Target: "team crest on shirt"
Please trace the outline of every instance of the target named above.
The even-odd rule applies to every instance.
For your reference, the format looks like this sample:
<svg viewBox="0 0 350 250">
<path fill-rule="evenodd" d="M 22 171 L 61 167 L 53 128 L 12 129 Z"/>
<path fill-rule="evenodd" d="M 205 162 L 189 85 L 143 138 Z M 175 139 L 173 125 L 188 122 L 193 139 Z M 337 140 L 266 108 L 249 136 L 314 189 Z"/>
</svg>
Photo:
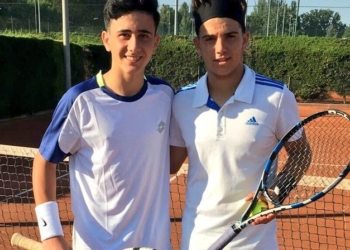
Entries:
<svg viewBox="0 0 350 250">
<path fill-rule="evenodd" d="M 162 121 L 160 122 L 159 122 L 157 130 L 160 134 L 161 133 L 164 131 L 165 127 L 166 124 Z"/>
</svg>

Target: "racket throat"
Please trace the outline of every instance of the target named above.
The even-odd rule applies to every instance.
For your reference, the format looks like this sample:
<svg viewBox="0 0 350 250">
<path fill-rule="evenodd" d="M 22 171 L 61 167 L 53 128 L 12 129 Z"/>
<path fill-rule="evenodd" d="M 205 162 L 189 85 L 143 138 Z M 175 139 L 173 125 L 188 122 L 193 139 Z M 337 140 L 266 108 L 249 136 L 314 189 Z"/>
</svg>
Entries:
<svg viewBox="0 0 350 250">
<path fill-rule="evenodd" d="M 237 234 L 239 234 L 247 225 L 248 224 L 242 223 L 239 221 L 237 222 L 232 226 L 232 230 Z"/>
</svg>

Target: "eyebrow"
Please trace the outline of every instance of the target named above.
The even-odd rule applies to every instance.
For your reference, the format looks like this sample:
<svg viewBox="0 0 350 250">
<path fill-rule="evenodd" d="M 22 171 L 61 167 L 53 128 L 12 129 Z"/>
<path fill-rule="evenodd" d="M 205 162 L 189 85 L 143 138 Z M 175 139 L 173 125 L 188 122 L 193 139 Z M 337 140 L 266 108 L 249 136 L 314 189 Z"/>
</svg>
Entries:
<svg viewBox="0 0 350 250">
<path fill-rule="evenodd" d="M 136 31 L 140 33 L 153 34 L 151 31 L 143 29 L 141 29 L 139 30 Z M 121 29 L 123 30 L 118 30 L 117 33 L 124 33 L 126 32 L 131 33 L 132 31 L 128 29 Z"/>
<path fill-rule="evenodd" d="M 239 32 L 237 31 L 231 31 L 223 34 L 226 35 L 224 36 L 235 34 L 239 34 Z M 204 35 L 200 38 L 205 38 L 216 37 L 216 35 L 206 34 Z"/>
</svg>

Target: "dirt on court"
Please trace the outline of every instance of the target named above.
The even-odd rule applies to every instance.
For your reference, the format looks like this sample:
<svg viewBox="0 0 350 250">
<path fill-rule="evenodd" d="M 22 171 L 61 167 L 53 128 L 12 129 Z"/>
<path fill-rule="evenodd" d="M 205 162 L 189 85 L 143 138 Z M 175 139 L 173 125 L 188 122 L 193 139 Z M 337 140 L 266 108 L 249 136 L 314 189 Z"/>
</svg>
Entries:
<svg viewBox="0 0 350 250">
<path fill-rule="evenodd" d="M 50 112 L 44 112 L 39 114 L 27 117 L 23 117 L 5 120 L 0 121 L 0 144 L 19 146 L 28 147 L 38 148 L 40 144 L 41 139 L 51 119 L 52 113 Z M 350 104 L 310 104 L 300 103 L 299 108 L 300 116 L 305 117 L 311 114 L 321 110 L 333 108 L 342 110 L 350 114 Z"/>
<path fill-rule="evenodd" d="M 41 139 L 46 129 L 50 122 L 52 116 L 51 112 L 46 112 L 28 117 L 23 117 L 0 121 L 0 144 L 37 148 L 39 147 Z M 179 240 L 181 236 L 181 209 L 184 205 L 185 185 L 184 176 L 179 176 L 176 181 L 171 183 L 172 196 L 171 201 L 171 214 L 172 218 L 171 229 L 171 240 L 174 250 L 179 249 Z M 299 104 L 300 117 L 304 117 L 321 110 L 333 108 L 342 110 L 350 114 L 350 104 L 346 105 L 342 104 Z M 29 227 L 28 232 L 24 232 L 28 235 L 38 235 L 37 227 Z M 26 208 L 26 212 L 23 214 L 27 214 L 33 211 L 33 204 L 25 204 Z M 16 226 L 15 228 L 9 228 L 5 233 L 11 236 L 14 231 L 19 230 Z M 0 243 L 0 245 L 4 245 L 9 244 L 9 236 L 4 236 L 3 238 L 4 242 Z M 70 235 L 70 224 L 67 224 L 64 228 L 66 235 Z M 67 197 L 67 201 L 64 202 L 65 206 L 70 206 L 67 202 L 69 203 L 69 197 Z M 280 233 L 279 238 L 285 238 L 285 236 Z M 289 244 L 287 239 L 284 244 Z M 62 211 L 68 210 L 66 207 Z M 284 223 L 282 227 L 286 227 Z M 12 211 L 9 208 L 8 211 Z M 298 230 L 296 233 L 300 233 Z M 289 249 L 287 247 L 283 249 Z"/>
</svg>

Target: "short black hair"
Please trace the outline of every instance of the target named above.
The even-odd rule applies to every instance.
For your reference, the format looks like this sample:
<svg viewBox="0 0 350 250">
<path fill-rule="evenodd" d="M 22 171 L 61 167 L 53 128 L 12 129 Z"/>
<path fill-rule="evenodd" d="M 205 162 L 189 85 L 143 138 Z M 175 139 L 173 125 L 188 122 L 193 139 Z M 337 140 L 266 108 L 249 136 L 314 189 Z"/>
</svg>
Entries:
<svg viewBox="0 0 350 250">
<path fill-rule="evenodd" d="M 156 30 L 157 30 L 160 20 L 160 15 L 158 11 L 158 0 L 107 0 L 104 9 L 104 18 L 105 28 L 108 29 L 111 20 L 120 18 L 120 17 L 135 11 L 143 12 L 152 16 L 155 24 Z"/>
</svg>

